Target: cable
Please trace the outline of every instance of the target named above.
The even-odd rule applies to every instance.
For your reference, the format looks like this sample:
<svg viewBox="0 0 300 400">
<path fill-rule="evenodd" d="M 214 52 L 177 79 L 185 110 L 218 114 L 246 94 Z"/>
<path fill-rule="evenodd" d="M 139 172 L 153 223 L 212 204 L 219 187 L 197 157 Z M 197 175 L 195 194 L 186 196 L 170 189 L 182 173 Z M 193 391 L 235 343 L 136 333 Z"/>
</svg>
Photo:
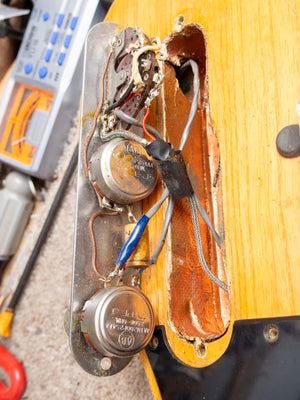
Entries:
<svg viewBox="0 0 300 400">
<path fill-rule="evenodd" d="M 142 123 L 137 120 L 134 118 L 128 115 L 122 111 L 117 109 L 117 110 L 114 111 L 115 115 L 121 120 L 129 124 L 143 128 Z M 148 131 L 157 139 L 162 139 L 162 138 L 158 131 L 154 128 L 147 124 L 145 125 Z"/>
<path fill-rule="evenodd" d="M 144 147 L 148 145 L 150 143 L 145 139 L 140 137 L 132 132 L 124 130 L 118 129 L 119 130 L 112 131 L 104 134 L 100 133 L 100 137 L 102 141 L 109 141 L 115 138 L 121 137 L 122 138 L 135 141 Z"/>
<path fill-rule="evenodd" d="M 146 125 L 146 121 L 148 117 L 150 112 L 150 108 L 147 108 L 142 122 L 142 126 L 145 134 L 152 140 L 156 140 L 156 138 L 152 135 L 150 133 L 147 129 Z"/>
<path fill-rule="evenodd" d="M 183 132 L 180 143 L 179 148 L 182 151 L 185 145 L 189 135 L 191 126 L 192 123 L 196 114 L 198 106 L 198 98 L 200 90 L 200 79 L 199 74 L 198 65 L 195 61 L 191 60 L 184 64 L 181 68 L 184 68 L 188 65 L 190 65 L 192 69 L 194 75 L 193 84 L 193 88 L 194 94 L 191 106 L 189 115 L 188 120 Z"/>
<path fill-rule="evenodd" d="M 113 110 L 113 109 L 119 107 L 117 106 L 121 106 L 124 103 L 131 93 L 134 87 L 135 86 L 133 81 L 131 81 L 128 87 L 119 100 L 118 100 L 114 103 L 109 106 L 104 110 L 104 114 L 106 114 Z"/>
<path fill-rule="evenodd" d="M 150 219 L 154 216 L 161 206 L 166 199 L 169 195 L 169 190 L 166 188 L 162 194 L 160 198 L 145 215 Z"/>
<path fill-rule="evenodd" d="M 155 250 L 153 254 L 150 259 L 150 265 L 152 265 L 156 263 L 159 255 L 164 244 L 167 233 L 170 223 L 173 212 L 174 206 L 174 201 L 175 203 L 173 196 L 170 195 L 167 209 L 164 221 L 162 230 L 161 235 Z"/>
<path fill-rule="evenodd" d="M 134 94 L 134 92 L 131 92 L 124 102 L 119 106 L 116 108 L 119 109 L 125 105 L 130 99 Z"/>
<path fill-rule="evenodd" d="M 198 99 L 200 88 L 200 80 L 199 75 L 198 66 L 196 62 L 191 60 L 183 65 L 183 68 L 190 64 L 192 68 L 194 74 L 194 78 L 193 85 L 194 95 L 188 119 L 187 123 L 182 135 L 179 149 L 183 150 L 189 135 L 191 125 L 196 114 L 198 103 Z M 166 188 L 162 194 L 160 200 L 145 214 L 150 220 L 159 209 L 163 203 L 169 195 L 169 190 Z M 163 230 L 154 255 L 157 258 L 162 247 L 169 224 L 168 219 L 170 222 L 172 215 L 169 207 L 169 212 L 167 217 L 167 221 L 165 221 L 163 226 Z M 145 121 L 149 113 L 147 109 L 146 115 L 143 120 L 143 128 L 145 132 Z M 130 242 L 130 236 L 128 240 L 125 244 L 124 247 L 129 240 Z M 153 256 L 150 260 L 154 260 Z M 129 253 L 128 257 L 131 255 Z"/>
<path fill-rule="evenodd" d="M 228 292 L 228 288 L 226 284 L 216 277 L 208 267 L 204 256 L 203 251 L 199 221 L 197 210 L 197 205 L 194 196 L 190 196 L 192 197 L 189 197 L 189 201 L 192 214 L 192 219 L 193 223 L 196 242 L 198 257 L 202 268 L 206 275 L 217 285 L 227 292 Z"/>
<path fill-rule="evenodd" d="M 216 231 L 207 213 L 203 207 L 202 206 L 195 193 L 194 193 L 193 197 L 194 197 L 197 208 L 202 218 L 210 230 L 218 246 L 221 247 L 221 239 L 217 232 Z"/>
<path fill-rule="evenodd" d="M 194 193 L 189 199 L 191 210 L 198 256 L 202 269 L 211 280 L 225 291 L 229 291 L 227 285 L 214 275 L 208 267 L 204 256 L 203 251 L 199 221 L 198 211 L 210 230 L 219 247 L 221 244 L 221 240 L 214 227 L 208 215 L 202 206 Z M 145 228 L 149 221 L 156 213 L 160 208 L 163 203 L 170 194 L 167 187 L 162 194 L 161 197 L 147 213 L 141 217 L 131 235 L 124 245 L 117 261 L 117 266 L 123 269 L 126 262 L 136 247 Z M 192 69 L 194 77 L 193 82 L 193 88 L 194 94 L 188 119 L 180 140 L 179 150 L 182 151 L 184 148 L 190 133 L 191 126 L 196 114 L 198 106 L 198 99 L 200 91 L 200 80 L 198 66 L 195 61 L 190 60 L 181 67 L 184 68 L 189 64 Z M 156 248 L 150 260 L 150 264 L 154 264 L 156 261 L 164 244 L 174 207 L 174 197 L 170 196 L 169 202 L 160 238 Z M 139 122 L 123 113 L 119 110 L 115 110 L 115 115 L 126 122 L 137 126 L 141 126 Z M 157 139 L 157 135 L 151 135 L 146 126 L 146 120 L 151 109 L 147 108 L 142 124 L 144 132 L 153 140 Z M 109 140 L 117 135 L 128 138 L 129 132 L 118 130 L 105 135 L 105 140 Z M 132 138 L 136 141 L 136 135 Z"/>
</svg>

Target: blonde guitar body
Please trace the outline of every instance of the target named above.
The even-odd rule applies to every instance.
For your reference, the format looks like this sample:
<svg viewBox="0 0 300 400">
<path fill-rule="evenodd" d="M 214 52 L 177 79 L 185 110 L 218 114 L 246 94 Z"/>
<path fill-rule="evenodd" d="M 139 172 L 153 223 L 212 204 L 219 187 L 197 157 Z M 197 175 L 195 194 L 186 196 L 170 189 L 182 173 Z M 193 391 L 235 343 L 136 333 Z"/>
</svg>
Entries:
<svg viewBox="0 0 300 400">
<path fill-rule="evenodd" d="M 177 296 L 171 292 L 168 272 L 172 237 L 164 248 L 157 264 L 148 269 L 142 276 L 142 289 L 151 300 L 156 317 L 156 324 L 165 327 L 166 337 L 170 350 L 181 362 L 194 367 L 204 367 L 210 365 L 225 353 L 231 339 L 234 321 L 295 316 L 300 315 L 300 253 L 299 249 L 300 203 L 300 158 L 286 159 L 279 155 L 276 148 L 276 137 L 280 130 L 286 126 L 298 123 L 296 106 L 300 98 L 300 68 L 298 60 L 300 37 L 300 5 L 294 0 L 245 1 L 241 0 L 198 1 L 167 0 L 163 2 L 139 0 L 116 0 L 105 19 L 126 27 L 138 27 L 150 37 L 158 36 L 163 40 L 174 28 L 175 21 L 180 15 L 184 16 L 184 24 L 196 23 L 205 38 L 206 51 L 205 58 L 209 108 L 209 121 L 218 141 L 221 158 L 222 192 L 222 210 L 224 218 L 224 237 L 225 271 L 230 289 L 227 316 L 222 315 L 217 321 L 225 321 L 224 330 L 220 337 L 206 343 L 204 348 L 198 347 L 177 332 L 171 319 L 170 296 Z M 156 243 L 163 217 L 160 213 L 152 225 L 152 240 Z M 203 344 L 200 334 L 198 344 Z M 163 108 L 158 111 L 158 118 Z"/>
</svg>

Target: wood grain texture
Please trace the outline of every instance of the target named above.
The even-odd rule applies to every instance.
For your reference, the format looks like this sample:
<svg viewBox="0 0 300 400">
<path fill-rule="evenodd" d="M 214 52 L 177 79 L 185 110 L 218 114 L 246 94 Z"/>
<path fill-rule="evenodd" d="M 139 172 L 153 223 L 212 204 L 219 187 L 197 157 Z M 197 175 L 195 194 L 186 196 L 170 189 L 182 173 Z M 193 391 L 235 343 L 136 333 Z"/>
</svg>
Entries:
<svg viewBox="0 0 300 400">
<path fill-rule="evenodd" d="M 220 146 L 222 165 L 223 192 L 227 264 L 231 285 L 231 326 L 222 338 L 207 345 L 206 357 L 200 358 L 196 353 L 194 347 L 181 341 L 167 324 L 167 303 L 168 295 L 165 280 L 165 268 L 168 257 L 168 243 L 157 265 L 144 273 L 143 288 L 154 306 L 157 324 L 165 325 L 169 343 L 173 352 L 182 360 L 194 366 L 209 365 L 225 351 L 230 339 L 234 320 L 296 315 L 300 315 L 300 253 L 299 249 L 300 203 L 300 159 L 284 159 L 277 153 L 275 141 L 278 133 L 285 126 L 298 123 L 296 105 L 300 98 L 300 67 L 298 54 L 300 39 L 300 5 L 294 0 L 270 0 L 266 1 L 224 0 L 215 1 L 193 0 L 167 0 L 162 4 L 156 1 L 134 0 L 118 0 L 112 6 L 106 20 L 117 22 L 124 26 L 139 26 L 147 35 L 164 37 L 173 30 L 175 18 L 180 14 L 184 14 L 186 23 L 195 22 L 201 25 L 207 37 L 209 92 L 212 119 Z M 158 236 L 161 226 L 162 215 L 160 212 L 155 221 L 151 221 L 150 230 Z"/>
</svg>

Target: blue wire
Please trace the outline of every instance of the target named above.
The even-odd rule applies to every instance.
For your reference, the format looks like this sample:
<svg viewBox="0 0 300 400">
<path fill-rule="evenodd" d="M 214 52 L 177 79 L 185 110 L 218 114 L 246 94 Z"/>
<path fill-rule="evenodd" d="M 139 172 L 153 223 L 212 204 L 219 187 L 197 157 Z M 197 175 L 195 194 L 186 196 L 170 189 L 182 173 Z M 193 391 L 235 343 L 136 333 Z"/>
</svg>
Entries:
<svg viewBox="0 0 300 400">
<path fill-rule="evenodd" d="M 142 215 L 136 225 L 127 241 L 125 243 L 121 251 L 117 261 L 116 265 L 122 268 L 137 246 L 142 235 L 148 223 L 150 218 L 149 219 L 146 215 Z"/>
</svg>

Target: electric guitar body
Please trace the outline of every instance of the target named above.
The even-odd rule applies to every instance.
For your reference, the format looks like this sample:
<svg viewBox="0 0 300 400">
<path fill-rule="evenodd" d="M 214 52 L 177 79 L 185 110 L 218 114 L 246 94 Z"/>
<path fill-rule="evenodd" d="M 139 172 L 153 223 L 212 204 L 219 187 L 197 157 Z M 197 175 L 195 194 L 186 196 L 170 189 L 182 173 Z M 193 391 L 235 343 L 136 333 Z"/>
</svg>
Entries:
<svg viewBox="0 0 300 400">
<path fill-rule="evenodd" d="M 105 20 L 124 27 L 137 27 L 150 38 L 159 36 L 163 44 L 164 80 L 161 92 L 152 107 L 148 121 L 177 149 L 192 101 L 191 76 L 179 73 L 179 67 L 188 58 L 197 62 L 200 75 L 200 92 L 197 111 L 183 155 L 192 185 L 222 239 L 221 247 L 216 246 L 205 224 L 200 224 L 204 253 L 211 270 L 228 288 L 228 292 L 213 283 L 199 267 L 196 247 L 192 239 L 192 217 L 186 199 L 176 199 L 172 220 L 165 243 L 156 263 L 141 273 L 141 288 L 153 306 L 156 328 L 154 337 L 142 356 L 155 398 L 172 399 L 290 399 L 300 399 L 300 385 L 298 381 L 300 352 L 300 267 L 299 235 L 300 217 L 300 158 L 280 156 L 276 146 L 277 135 L 285 127 L 298 124 L 296 106 L 300 99 L 300 68 L 298 60 L 300 37 L 300 7 L 296 0 L 249 1 L 239 0 L 168 0 L 164 2 L 139 0 L 115 0 Z M 166 213 L 166 204 L 149 222 L 150 251 L 155 249 Z M 143 208 L 148 209 L 159 197 L 162 189 L 158 187 L 156 195 L 143 201 Z"/>
</svg>

